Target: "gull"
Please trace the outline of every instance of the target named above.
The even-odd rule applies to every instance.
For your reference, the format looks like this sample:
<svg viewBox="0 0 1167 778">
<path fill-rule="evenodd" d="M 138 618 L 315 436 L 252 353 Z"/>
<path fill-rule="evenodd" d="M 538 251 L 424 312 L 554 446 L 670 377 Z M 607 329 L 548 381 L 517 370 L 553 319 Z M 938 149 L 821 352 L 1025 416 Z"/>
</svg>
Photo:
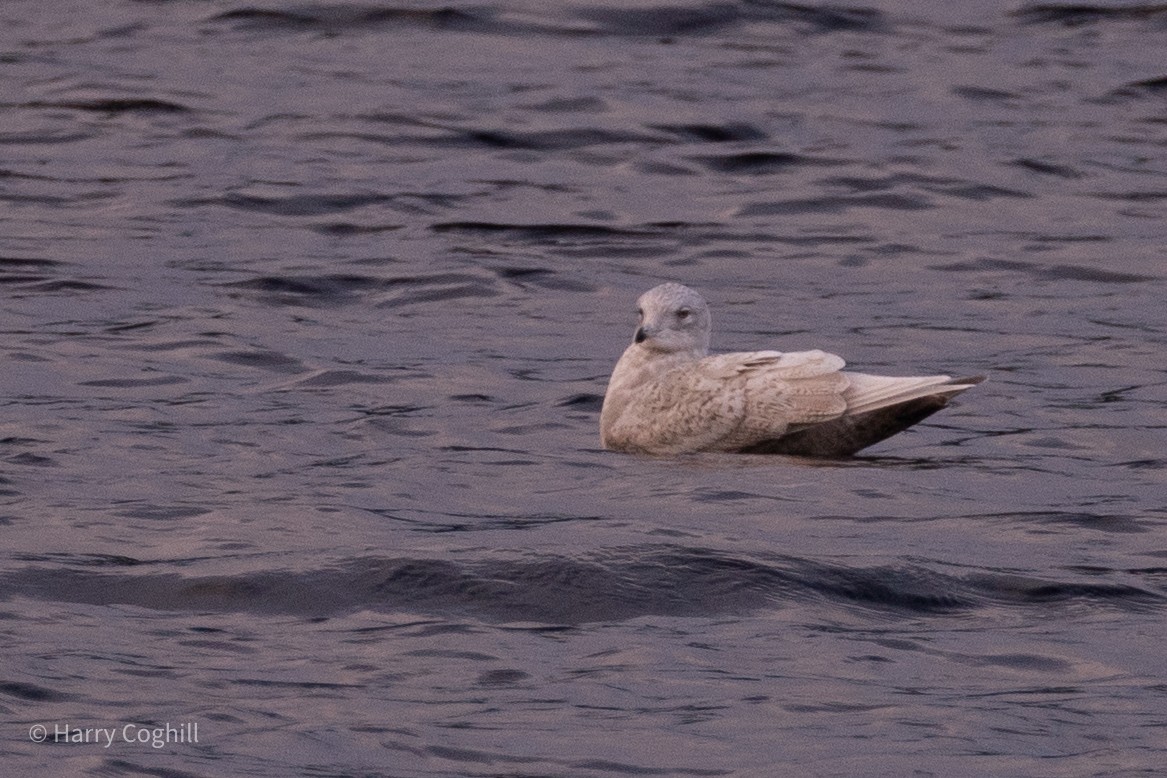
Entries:
<svg viewBox="0 0 1167 778">
<path fill-rule="evenodd" d="M 731 452 L 830 457 L 846 457 L 911 426 L 946 406 L 950 399 L 984 380 L 982 376 L 955 379 L 945 375 L 900 377 L 844 372 L 844 359 L 820 350 L 785 352 L 768 350 L 708 355 L 712 319 L 706 301 L 692 288 L 671 281 L 652 288 L 638 299 L 639 322 L 632 342 L 622 354 L 609 380 L 600 417 L 601 443 L 610 450 L 656 455 L 673 455 L 696 452 Z"/>
</svg>

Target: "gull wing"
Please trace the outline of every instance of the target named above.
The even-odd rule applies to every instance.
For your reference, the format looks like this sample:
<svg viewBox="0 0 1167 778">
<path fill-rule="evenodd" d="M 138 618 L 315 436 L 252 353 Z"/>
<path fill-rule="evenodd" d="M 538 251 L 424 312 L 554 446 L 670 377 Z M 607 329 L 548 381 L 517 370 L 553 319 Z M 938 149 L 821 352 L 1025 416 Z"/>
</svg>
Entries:
<svg viewBox="0 0 1167 778">
<path fill-rule="evenodd" d="M 847 412 L 837 418 L 799 427 L 791 426 L 786 435 L 759 440 L 742 447 L 741 452 L 835 457 L 848 456 L 910 427 L 948 405 L 951 398 L 984 380 L 983 376 L 952 379 L 947 376 L 893 377 L 844 373 L 850 383 L 843 395 L 848 404 Z"/>
<path fill-rule="evenodd" d="M 733 426 L 717 443 L 716 450 L 734 451 L 785 434 L 792 428 L 821 423 L 839 417 L 848 410 L 844 394 L 850 384 L 842 369 L 845 364 L 843 358 L 818 350 L 798 352 L 741 352 L 708 357 L 697 363 L 704 371 L 723 376 L 727 385 L 733 385 L 742 395 L 741 407 Z"/>
</svg>

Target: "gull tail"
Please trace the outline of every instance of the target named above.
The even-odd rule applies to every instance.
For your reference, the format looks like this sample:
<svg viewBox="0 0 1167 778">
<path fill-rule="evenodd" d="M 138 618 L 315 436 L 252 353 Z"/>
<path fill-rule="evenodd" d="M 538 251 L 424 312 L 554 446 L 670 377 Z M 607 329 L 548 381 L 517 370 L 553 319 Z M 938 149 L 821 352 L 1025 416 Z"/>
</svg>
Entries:
<svg viewBox="0 0 1167 778">
<path fill-rule="evenodd" d="M 948 405 L 951 398 L 983 381 L 984 376 L 968 377 L 954 379 L 946 376 L 912 377 L 889 377 L 847 373 L 852 383 L 844 394 L 849 409 L 839 418 L 791 431 L 779 438 L 748 447 L 744 453 L 784 454 L 802 456 L 835 457 L 849 456 L 912 426 Z"/>
<path fill-rule="evenodd" d="M 859 415 L 915 399 L 936 396 L 951 398 L 983 381 L 983 376 L 954 379 L 948 376 L 902 377 L 879 376 L 848 372 L 844 373 L 850 381 L 850 385 L 843 395 L 847 405 L 846 416 Z"/>
</svg>

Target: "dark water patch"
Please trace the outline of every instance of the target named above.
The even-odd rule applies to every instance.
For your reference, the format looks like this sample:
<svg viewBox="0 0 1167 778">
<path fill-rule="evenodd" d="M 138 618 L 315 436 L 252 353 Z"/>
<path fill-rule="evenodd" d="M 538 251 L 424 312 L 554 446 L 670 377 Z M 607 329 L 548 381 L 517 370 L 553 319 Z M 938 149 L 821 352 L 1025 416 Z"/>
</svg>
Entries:
<svg viewBox="0 0 1167 778">
<path fill-rule="evenodd" d="M 896 174 L 881 177 L 837 176 L 823 179 L 821 183 L 833 187 L 843 188 L 853 193 L 864 194 L 879 192 L 886 192 L 899 188 L 916 188 L 929 192 L 973 200 L 988 200 L 1000 197 L 1030 197 L 1028 193 L 982 184 L 961 179 L 909 174 Z"/>
<path fill-rule="evenodd" d="M 0 285 L 8 286 L 15 296 L 23 296 L 27 293 L 49 293 L 91 292 L 114 288 L 89 281 L 57 277 L 55 272 L 67 266 L 65 262 L 35 257 L 0 257 Z M 20 198 L 10 198 L 16 202 Z"/>
<path fill-rule="evenodd" d="M 118 515 L 128 518 L 143 519 L 153 521 L 168 521 L 192 518 L 210 513 L 210 509 L 195 506 L 165 505 L 146 504 L 138 506 L 128 510 L 119 511 Z"/>
<path fill-rule="evenodd" d="M 33 467 L 57 467 L 61 465 L 58 461 L 50 457 L 29 452 L 24 452 L 14 455 L 5 457 L 3 461 L 15 465 Z"/>
<path fill-rule="evenodd" d="M 426 649 L 417 649 L 405 652 L 405 655 L 430 658 L 467 659 L 473 661 L 496 661 L 500 658 L 496 655 L 475 651 L 469 651 L 450 649 L 428 648 Z"/>
<path fill-rule="evenodd" d="M 8 272 L 14 270 L 20 272 L 34 269 L 47 270 L 65 265 L 60 261 L 41 258 L 0 257 L 0 272 Z"/>
<path fill-rule="evenodd" d="M 444 534 L 479 531 L 514 530 L 527 530 L 544 526 L 581 521 L 602 521 L 603 517 L 596 515 L 582 515 L 575 513 L 558 514 L 545 512 L 527 515 L 520 514 L 485 516 L 480 514 L 432 513 L 414 513 L 408 516 L 392 511 L 370 510 L 390 520 L 406 524 L 414 531 L 430 534 Z M 522 450 L 493 446 L 472 447 L 452 445 L 442 447 L 442 450 L 451 452 L 468 451 L 503 454 L 505 458 L 496 460 L 494 464 L 533 464 L 535 460 L 523 457 L 528 453 Z"/>
<path fill-rule="evenodd" d="M 340 213 L 370 206 L 388 203 L 394 199 L 392 195 L 370 194 L 329 195 L 319 194 L 296 195 L 287 197 L 265 197 L 235 193 L 229 193 L 220 197 L 176 200 L 172 204 L 178 207 L 196 207 L 208 205 L 217 205 L 243 211 L 258 212 L 282 216 L 314 216 Z"/>
<path fill-rule="evenodd" d="M 1053 525 L 1064 525 L 1110 533 L 1118 533 L 1127 534 L 1152 532 L 1157 525 L 1143 520 L 1136 516 L 1124 514 L 1102 514 L 1089 512 L 1059 511 L 1029 511 L 1023 512 L 996 514 L 991 516 L 974 517 L 1005 520 L 1020 526 Z"/>
<path fill-rule="evenodd" d="M 374 225 L 361 225 L 348 222 L 332 222 L 327 224 L 314 225 L 311 229 L 319 233 L 339 237 L 364 235 L 395 231 L 403 229 L 404 225 L 396 224 Z"/>
<path fill-rule="evenodd" d="M 519 455 L 527 453 L 518 449 L 495 446 L 476 446 L 453 444 L 441 446 L 439 450 L 453 453 L 474 452 L 497 453 L 512 455 Z M 461 531 L 474 529 L 478 522 L 479 517 L 470 517 L 474 520 L 462 524 L 452 525 L 443 523 L 439 525 L 430 524 L 434 532 L 455 531 Z M 537 522 L 522 523 L 514 522 L 509 525 L 501 524 L 495 525 L 499 527 L 522 528 Z M 389 511 L 372 510 L 371 512 L 386 516 L 388 518 L 394 518 Z M 536 521 L 542 521 L 543 517 Z"/>
<path fill-rule="evenodd" d="M 1014 160 L 1009 164 L 1038 174 L 1049 175 L 1065 179 L 1076 179 L 1083 178 L 1085 174 L 1070 166 L 1052 163 L 1035 159 L 1022 158 Z"/>
<path fill-rule="evenodd" d="M 1143 388 L 1141 385 L 1132 385 L 1109 390 L 1099 394 L 1097 398 L 1097 402 L 1102 403 L 1111 403 L 1127 401 L 1128 399 L 1127 395 L 1132 392 L 1135 392 Z"/>
<path fill-rule="evenodd" d="M 100 379 L 78 382 L 78 386 L 116 388 L 141 388 L 174 385 L 188 383 L 189 379 L 178 376 L 159 376 L 148 378 L 122 378 Z"/>
<path fill-rule="evenodd" d="M 777 22 L 792 22 L 806 27 L 815 32 L 888 32 L 887 16 L 877 8 L 828 4 L 814 5 L 764 0 L 743 0 L 744 7 L 750 19 Z"/>
<path fill-rule="evenodd" d="M 1063 244 L 1086 243 L 1107 243 L 1114 240 L 1111 236 L 1096 234 L 1066 234 L 1062 235 L 1050 234 L 1035 234 L 1026 236 L 1027 240 L 1035 244 Z"/>
<path fill-rule="evenodd" d="M 588 393 L 578 393 L 570 396 L 556 403 L 557 406 L 598 413 L 601 409 L 604 400 L 604 396 L 600 394 Z"/>
<path fill-rule="evenodd" d="M 1115 466 L 1127 468 L 1133 470 L 1138 470 L 1155 471 L 1167 468 L 1167 458 L 1147 458 L 1149 459 L 1130 460 L 1113 463 Z"/>
<path fill-rule="evenodd" d="M 46 563 L 83 567 L 133 567 L 150 563 L 130 556 L 90 553 L 50 552 L 14 554 L 12 558 L 18 561 L 37 563 Z"/>
<path fill-rule="evenodd" d="M 740 2 L 709 2 L 699 5 L 679 6 L 663 5 L 632 8 L 608 5 L 591 7 L 578 12 L 582 18 L 599 25 L 598 33 L 606 35 L 656 38 L 667 41 L 682 37 L 705 36 L 725 31 L 729 27 L 747 23 L 788 24 L 810 33 L 822 33 L 839 31 L 872 32 L 886 29 L 886 18 L 880 11 L 872 8 L 801 4 L 768 0 L 744 0 Z"/>
<path fill-rule="evenodd" d="M 386 406 L 360 410 L 361 415 L 367 418 L 370 427 L 383 433 L 397 437 L 414 438 L 422 438 L 431 437 L 437 433 L 425 420 L 431 419 L 433 415 L 432 408 L 421 406 L 404 405 L 402 406 Z M 396 512 L 371 509 L 370 512 L 382 516 L 394 521 L 401 521 Z M 431 528 L 428 522 L 420 521 L 415 523 L 432 531 L 444 531 Z M 412 526 L 415 522 L 404 521 Z M 419 423 L 418 418 L 424 419 Z"/>
<path fill-rule="evenodd" d="M 108 114 L 138 113 L 147 114 L 174 114 L 189 113 L 193 110 L 187 106 L 169 101 L 151 98 L 98 98 L 85 100 L 41 101 L 25 103 L 22 107 L 41 108 L 58 108 Z"/>
<path fill-rule="evenodd" d="M 392 286 L 394 282 L 373 276 L 357 274 L 321 274 L 323 275 L 283 276 L 270 275 L 224 284 L 224 288 L 252 293 L 265 302 L 278 305 L 337 305 L 349 302 L 363 295 Z"/>
<path fill-rule="evenodd" d="M 498 402 L 497 398 L 485 394 L 477 393 L 462 394 L 450 395 L 448 399 L 458 402 L 477 404 L 492 404 Z"/>
<path fill-rule="evenodd" d="M 1086 3 L 1051 3 L 1027 5 L 1010 14 L 1027 24 L 1059 24 L 1070 27 L 1109 21 L 1142 21 L 1152 19 L 1167 20 L 1167 4 L 1154 3 L 1150 4 L 1128 4 L 1109 6 Z"/>
<path fill-rule="evenodd" d="M 73 695 L 64 693 L 35 684 L 15 681 L 0 681 L 0 694 L 28 702 L 55 702 L 66 701 L 74 699 Z"/>
<path fill-rule="evenodd" d="M 832 598 L 838 598 L 858 604 L 919 613 L 943 613 L 966 610 L 974 606 L 977 601 L 959 588 L 950 577 L 921 570 L 823 568 L 819 573 L 808 580 L 808 585 L 815 590 Z"/>
<path fill-rule="evenodd" d="M 663 131 L 679 137 L 686 141 L 693 141 L 705 143 L 726 143 L 748 141 L 760 141 L 768 139 L 768 134 L 763 130 L 748 124 L 740 123 L 730 123 L 728 124 L 668 124 L 650 125 L 655 129 Z"/>
<path fill-rule="evenodd" d="M 242 27 L 257 29 L 301 29 L 318 24 L 318 17 L 306 12 L 299 12 L 283 11 L 255 8 L 244 8 L 221 13 L 211 18 L 212 21 L 221 21 L 232 22 Z"/>
<path fill-rule="evenodd" d="M 441 145 L 482 146 L 498 149 L 552 151 L 565 151 L 600 145 L 625 144 L 661 144 L 661 138 L 641 133 L 605 130 L 594 128 L 567 128 L 569 129 L 526 132 L 492 129 L 458 129 L 452 137 L 439 139 L 431 138 L 418 139 L 414 141 L 426 145 Z"/>
<path fill-rule="evenodd" d="M 743 18 L 741 9 L 733 3 L 712 3 L 698 6 L 663 6 L 636 8 L 613 6 L 600 6 L 584 9 L 578 12 L 582 18 L 598 23 L 605 34 L 613 35 L 667 37 L 705 35 L 719 31 Z"/>
<path fill-rule="evenodd" d="M 381 277 L 357 274 L 333 274 L 306 276 L 267 276 L 224 284 L 227 288 L 253 294 L 264 303 L 285 306 L 336 306 L 371 297 L 377 307 L 390 308 L 420 303 L 496 296 L 498 292 L 492 279 L 464 273 L 437 273 L 429 276 Z"/>
<path fill-rule="evenodd" d="M 979 656 L 962 656 L 962 661 L 980 666 L 988 666 L 1003 667 L 1027 672 L 1032 671 L 1047 673 L 1067 673 L 1073 670 L 1073 664 L 1062 659 L 1035 654 L 1021 653 L 1012 653 L 1008 654 L 995 654 Z"/>
<path fill-rule="evenodd" d="M 590 96 L 574 98 L 554 98 L 535 104 L 526 106 L 530 109 L 549 113 L 599 113 L 607 110 L 607 102 L 597 97 Z"/>
<path fill-rule="evenodd" d="M 853 175 L 847 176 L 833 176 L 822 179 L 821 183 L 829 187 L 841 189 L 857 194 L 863 194 L 875 192 L 884 192 L 903 187 L 917 186 L 921 188 L 928 185 L 950 185 L 959 181 L 959 179 L 934 177 L 914 174 L 896 174 L 892 175 L 874 177 Z"/>
<path fill-rule="evenodd" d="M 402 404 L 400 405 L 387 405 L 370 408 L 361 409 L 360 413 L 364 416 L 371 418 L 408 416 L 414 414 L 431 410 L 430 406 L 415 405 L 409 404 Z"/>
<path fill-rule="evenodd" d="M 732 503 L 744 500 L 760 499 L 764 496 L 757 493 L 729 489 L 707 488 L 697 488 L 693 494 L 693 499 L 697 502 L 719 504 Z"/>
<path fill-rule="evenodd" d="M 999 653 L 975 654 L 936 648 L 923 641 L 878 637 L 865 639 L 872 643 L 895 652 L 914 652 L 929 656 L 943 658 L 961 664 L 979 667 L 1003 667 L 1025 671 L 1034 671 L 1042 673 L 1065 673 L 1074 671 L 1074 664 L 1058 657 L 1032 653 Z M 887 657 L 872 657 L 870 659 L 887 661 Z"/>
<path fill-rule="evenodd" d="M 525 224 L 498 222 L 442 222 L 431 225 L 430 229 L 439 233 L 463 233 L 502 236 L 508 241 L 549 245 L 561 250 L 575 246 L 587 250 L 595 247 L 598 251 L 597 256 L 653 256 L 663 251 L 672 250 L 671 244 L 667 249 L 652 245 L 664 238 L 671 243 L 682 239 L 694 246 L 704 241 L 721 239 L 733 241 L 784 240 L 781 236 L 754 233 L 744 234 L 726 229 L 722 225 L 679 221 L 659 221 L 624 227 L 587 223 L 539 223 Z M 577 253 L 571 256 L 591 256 Z"/>
<path fill-rule="evenodd" d="M 1034 195 L 1026 192 L 994 186 L 981 184 L 962 184 L 953 186 L 929 187 L 929 191 L 973 201 L 988 201 L 1004 197 L 1011 198 L 1029 198 Z"/>
<path fill-rule="evenodd" d="M 17 436 L 8 436 L 0 439 L 0 445 L 10 446 L 11 445 L 33 445 L 46 442 L 45 441 L 33 438 L 29 438 Z"/>
<path fill-rule="evenodd" d="M 495 670 L 487 671 L 479 675 L 476 681 L 476 685 L 490 688 L 511 687 L 531 680 L 530 674 L 522 670 L 511 668 L 504 668 Z"/>
<path fill-rule="evenodd" d="M 63 294 L 96 292 L 115 289 L 114 287 L 93 282 L 70 279 L 61 279 L 59 280 L 50 280 L 29 284 L 21 288 L 21 292 L 30 292 L 52 294 Z"/>
<path fill-rule="evenodd" d="M 745 152 L 735 154 L 692 157 L 710 169 L 720 172 L 749 174 L 753 175 L 779 173 L 802 167 L 844 164 L 842 162 L 785 152 Z"/>
<path fill-rule="evenodd" d="M 116 778 L 139 776 L 146 778 L 201 778 L 206 773 L 171 768 L 146 766 L 140 761 L 135 762 L 127 759 L 107 758 L 102 761 L 99 770 L 95 775 L 109 776 Z M 214 715 L 206 717 L 212 721 L 218 718 Z M 63 737 L 61 743 L 67 742 Z"/>
<path fill-rule="evenodd" d="M 241 655 L 253 655 L 258 653 L 257 649 L 229 640 L 195 639 L 177 640 L 177 645 L 187 649 L 203 649 L 215 652 L 228 652 Z M 248 680 L 244 679 L 236 682 L 247 684 Z M 233 640 L 241 640 L 239 637 Z"/>
<path fill-rule="evenodd" d="M 14 453 L 6 453 L 2 461 L 12 465 L 32 467 L 57 467 L 61 464 L 51 457 L 35 453 L 29 450 L 25 450 Z M 29 448 L 46 443 L 44 441 L 16 436 L 11 436 L 0 440 L 0 445 L 10 450 L 17 448 Z M 4 479 L 0 483 L 7 484 L 12 483 Z"/>
<path fill-rule="evenodd" d="M 694 171 L 689 167 L 679 164 L 657 160 L 642 160 L 634 163 L 633 167 L 638 172 L 650 176 L 690 176 L 694 175 Z"/>
<path fill-rule="evenodd" d="M 769 231 L 752 224 L 742 225 L 670 221 L 645 223 L 631 228 L 606 228 L 607 234 L 597 233 L 593 239 L 582 235 L 575 239 L 558 238 L 554 239 L 540 238 L 538 229 L 533 236 L 524 236 L 521 228 L 513 235 L 530 238 L 526 240 L 499 240 L 502 245 L 521 242 L 547 245 L 549 251 L 572 260 L 596 258 L 603 260 L 625 259 L 629 262 L 659 258 L 664 267 L 682 268 L 699 263 L 703 259 L 738 261 L 750 254 L 750 244 L 780 244 L 798 247 L 815 248 L 870 244 L 874 240 L 868 236 L 831 233 L 798 235 Z M 725 247 L 702 250 L 705 246 L 719 243 Z"/>
<path fill-rule="evenodd" d="M 619 762 L 603 759 L 589 759 L 570 763 L 567 767 L 572 770 L 589 771 L 608 774 L 625 775 L 664 775 L 695 776 L 699 778 L 711 778 L 732 774 L 734 770 L 691 768 L 668 766 L 649 766 Z"/>
<path fill-rule="evenodd" d="M 296 358 L 274 351 L 257 349 L 248 351 L 241 350 L 224 352 L 210 355 L 212 359 L 225 363 L 264 370 L 277 373 L 299 373 L 305 369 L 302 363 Z"/>
<path fill-rule="evenodd" d="M 649 228 L 622 228 L 591 224 L 566 224 L 546 223 L 524 224 L 488 222 L 462 221 L 437 223 L 430 226 L 431 230 L 438 233 L 466 233 L 503 234 L 512 239 L 542 243 L 550 241 L 571 240 L 587 240 L 611 238 L 631 238 L 654 237 L 660 232 Z"/>
<path fill-rule="evenodd" d="M 1131 82 L 1109 92 L 1111 97 L 1126 98 L 1159 97 L 1167 96 L 1167 75 L 1154 78 Z"/>
<path fill-rule="evenodd" d="M 332 682 L 308 681 L 281 681 L 266 679 L 235 679 L 231 683 L 259 687 L 295 689 L 305 690 L 324 689 L 345 689 L 364 688 L 355 684 Z"/>
<path fill-rule="evenodd" d="M 932 265 L 929 269 L 953 272 L 987 272 L 1002 271 L 1023 273 L 1039 280 L 1048 281 L 1077 281 L 1113 284 L 1140 283 L 1155 280 L 1155 277 L 1074 265 L 1043 265 L 1035 263 L 988 258 L 982 258 L 941 265 Z"/>
<path fill-rule="evenodd" d="M 827 701 L 805 704 L 797 704 L 789 703 L 782 705 L 783 709 L 795 713 L 813 713 L 824 712 L 833 714 L 852 713 L 866 713 L 879 710 L 887 705 L 856 704 L 834 701 Z M 868 661 L 890 661 L 883 657 L 867 656 L 861 658 Z M 765 700 L 759 698 L 760 702 Z"/>
<path fill-rule="evenodd" d="M 1161 201 L 1167 201 L 1167 190 L 1137 190 L 1125 192 L 1103 192 L 1095 193 L 1094 196 L 1100 199 L 1139 203 L 1157 203 Z"/>
<path fill-rule="evenodd" d="M 332 35 L 355 31 L 367 31 L 423 29 L 500 35 L 652 38 L 668 42 L 677 38 L 707 36 L 739 24 L 755 22 L 789 24 L 802 31 L 813 33 L 886 30 L 886 19 L 879 10 L 864 7 L 818 6 L 763 0 L 745 0 L 741 2 L 711 2 L 693 5 L 664 5 L 633 8 L 617 5 L 575 6 L 571 15 L 563 18 L 510 14 L 485 6 L 425 9 L 353 3 L 309 3 L 286 9 L 251 7 L 235 9 L 211 16 L 207 22 L 227 24 L 246 31 L 298 33 L 309 32 Z"/>
<path fill-rule="evenodd" d="M 953 94 L 973 102 L 1012 103 L 1020 100 L 1021 96 L 1013 92 L 985 87 L 971 86 L 956 86 L 951 89 Z"/>
<path fill-rule="evenodd" d="M 394 7 L 382 7 L 364 4 L 303 4 L 292 10 L 261 8 L 242 8 L 220 13 L 210 18 L 211 22 L 228 22 L 241 29 L 283 32 L 313 31 L 332 34 L 350 30 L 365 30 L 390 27 L 426 27 L 445 30 L 463 30 L 483 32 L 507 30 L 485 9 L 455 9 L 451 8 L 421 9 Z"/>
<path fill-rule="evenodd" d="M 5 191 L 0 191 L 0 202 L 9 202 L 27 205 L 39 205 L 63 208 L 97 200 L 108 200 L 112 195 L 105 193 L 81 193 L 74 196 L 34 195 L 19 193 L 9 193 Z"/>
<path fill-rule="evenodd" d="M 154 327 L 160 324 L 162 320 L 154 319 L 140 321 L 119 323 L 109 325 L 103 328 L 103 331 L 107 333 L 123 333 L 149 329 Z"/>
<path fill-rule="evenodd" d="M 1017 604 L 1038 606 L 1050 603 L 1103 603 L 1126 609 L 1143 609 L 1149 606 L 1161 606 L 1167 602 L 1167 596 L 1131 585 L 1121 584 L 1051 581 L 1014 575 L 982 575 L 970 576 L 969 581 L 987 595 L 1003 601 L 1008 601 Z"/>
<path fill-rule="evenodd" d="M 542 762 L 540 758 L 513 755 L 467 748 L 461 748 L 442 745 L 432 745 L 421 748 L 405 748 L 417 756 L 427 759 L 434 757 L 444 760 L 466 764 L 483 765 L 510 765 L 515 764 L 522 765 Z M 510 770 L 501 773 L 497 767 L 489 774 L 498 775 L 521 775 L 522 773 Z M 463 768 L 465 775 L 487 775 L 479 771 L 470 772 L 468 768 Z"/>
</svg>

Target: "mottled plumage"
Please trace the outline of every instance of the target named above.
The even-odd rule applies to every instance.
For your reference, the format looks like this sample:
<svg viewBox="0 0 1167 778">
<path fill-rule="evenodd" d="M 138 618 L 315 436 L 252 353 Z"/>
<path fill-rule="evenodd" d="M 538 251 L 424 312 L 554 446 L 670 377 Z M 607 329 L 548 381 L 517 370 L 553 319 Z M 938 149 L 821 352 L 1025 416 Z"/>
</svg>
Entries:
<svg viewBox="0 0 1167 778">
<path fill-rule="evenodd" d="M 604 446 L 615 450 L 665 455 L 702 451 L 777 453 L 817 456 L 847 456 L 902 430 L 944 407 L 950 398 L 980 382 L 982 378 L 952 379 L 948 376 L 890 377 L 843 372 L 844 359 L 818 350 L 799 352 L 760 351 L 707 355 L 711 325 L 709 308 L 699 293 L 678 283 L 666 283 L 649 290 L 638 300 L 640 319 L 633 343 L 625 350 L 610 378 L 601 414 L 601 439 Z"/>
</svg>

